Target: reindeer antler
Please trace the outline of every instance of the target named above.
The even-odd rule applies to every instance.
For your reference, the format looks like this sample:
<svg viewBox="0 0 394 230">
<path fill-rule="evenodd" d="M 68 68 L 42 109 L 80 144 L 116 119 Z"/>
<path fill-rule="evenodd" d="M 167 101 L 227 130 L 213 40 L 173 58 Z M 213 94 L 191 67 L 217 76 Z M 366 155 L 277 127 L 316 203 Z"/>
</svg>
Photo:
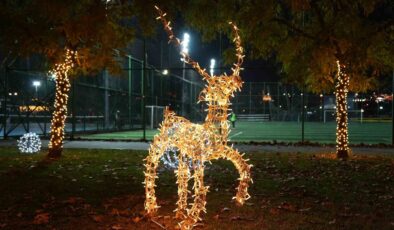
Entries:
<svg viewBox="0 0 394 230">
<path fill-rule="evenodd" d="M 238 32 L 239 30 L 235 23 L 231 22 L 228 23 L 232 26 L 232 28 L 234 36 L 233 42 L 234 42 L 236 47 L 236 51 L 237 63 L 232 64 L 235 66 L 232 68 L 231 68 L 233 72 L 232 76 L 238 76 L 240 75 L 241 67 L 244 57 L 245 57 L 243 53 L 243 48 L 241 45 L 241 40 Z"/>
<path fill-rule="evenodd" d="M 180 39 L 175 36 L 170 25 L 171 22 L 167 21 L 166 17 L 165 19 L 166 14 L 157 6 L 155 6 L 156 9 L 159 15 L 156 19 L 161 21 L 163 25 L 165 30 L 167 33 L 169 37 L 169 43 L 173 42 L 175 46 L 180 47 L 181 47 L 181 43 Z M 193 67 L 203 78 L 205 80 L 211 77 L 205 70 L 200 67 L 199 63 L 193 60 L 187 53 L 183 52 L 181 52 L 182 57 L 185 62 Z"/>
</svg>

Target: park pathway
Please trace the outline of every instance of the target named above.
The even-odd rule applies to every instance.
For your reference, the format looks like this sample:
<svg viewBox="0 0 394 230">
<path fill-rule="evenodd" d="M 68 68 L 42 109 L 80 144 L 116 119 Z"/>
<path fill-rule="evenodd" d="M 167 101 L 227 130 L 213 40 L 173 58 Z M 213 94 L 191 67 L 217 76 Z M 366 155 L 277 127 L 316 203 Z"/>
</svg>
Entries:
<svg viewBox="0 0 394 230">
<path fill-rule="evenodd" d="M 252 152 L 273 153 L 331 153 L 335 152 L 335 146 L 311 146 L 303 145 L 305 146 L 289 145 L 265 145 L 243 144 L 236 144 L 233 146 L 239 150 L 239 151 L 248 153 Z M 64 148 L 98 149 L 106 149 L 129 150 L 148 150 L 150 142 L 142 142 L 120 141 L 76 141 L 64 141 Z M 384 147 L 381 148 L 377 147 L 352 147 L 353 153 L 358 154 L 394 154 L 394 148 Z M 0 147 L 16 147 L 16 140 L 0 140 Z M 47 148 L 48 140 L 43 140 L 42 143 L 43 148 Z"/>
</svg>

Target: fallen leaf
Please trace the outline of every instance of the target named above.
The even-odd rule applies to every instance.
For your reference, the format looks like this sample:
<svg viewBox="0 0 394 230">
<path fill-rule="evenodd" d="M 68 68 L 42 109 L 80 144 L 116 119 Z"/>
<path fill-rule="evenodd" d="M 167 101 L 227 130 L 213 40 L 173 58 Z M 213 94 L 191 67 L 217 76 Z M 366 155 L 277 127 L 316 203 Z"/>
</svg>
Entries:
<svg viewBox="0 0 394 230">
<path fill-rule="evenodd" d="M 132 218 L 132 221 L 135 223 L 137 223 L 141 221 L 141 218 L 137 216 L 137 217 Z"/>
<path fill-rule="evenodd" d="M 49 223 L 49 213 L 37 213 L 35 217 L 33 223 L 34 224 L 38 225 L 45 224 Z"/>
<path fill-rule="evenodd" d="M 279 209 L 275 208 L 271 208 L 269 212 L 270 212 L 270 214 L 274 215 L 278 215 L 279 213 Z"/>
<path fill-rule="evenodd" d="M 112 215 L 119 215 L 119 210 L 115 208 L 113 208 L 110 213 Z"/>
<path fill-rule="evenodd" d="M 119 225 L 114 225 L 110 228 L 114 230 L 119 230 L 124 229 Z"/>
<path fill-rule="evenodd" d="M 296 209 L 294 206 L 286 202 L 283 202 L 282 204 L 278 206 L 278 209 L 281 209 L 289 211 L 295 211 Z"/>
<path fill-rule="evenodd" d="M 311 208 L 302 208 L 304 209 L 300 209 L 297 211 L 302 212 L 306 212 L 311 210 Z"/>
<path fill-rule="evenodd" d="M 241 220 L 252 221 L 255 219 L 249 218 L 238 216 L 233 216 L 229 219 L 232 221 Z"/>
<path fill-rule="evenodd" d="M 95 215 L 92 217 L 95 222 L 102 222 L 103 220 L 103 216 L 101 215 Z"/>
<path fill-rule="evenodd" d="M 70 204 L 74 204 L 83 200 L 82 199 L 81 197 L 70 197 L 64 202 Z"/>
</svg>

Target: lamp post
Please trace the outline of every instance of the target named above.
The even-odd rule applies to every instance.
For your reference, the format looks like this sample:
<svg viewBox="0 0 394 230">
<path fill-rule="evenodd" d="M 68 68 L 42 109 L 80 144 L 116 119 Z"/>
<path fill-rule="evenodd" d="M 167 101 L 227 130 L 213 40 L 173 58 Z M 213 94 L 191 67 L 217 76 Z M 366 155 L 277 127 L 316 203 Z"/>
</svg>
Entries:
<svg viewBox="0 0 394 230">
<path fill-rule="evenodd" d="M 186 93 L 185 84 L 185 60 L 183 59 L 180 60 L 183 62 L 182 77 L 183 81 L 182 82 L 182 97 L 181 112 L 184 117 L 186 115 L 185 106 L 185 102 L 187 101 L 185 97 Z M 190 36 L 188 33 L 184 33 L 183 35 L 183 39 L 181 44 L 182 46 L 181 54 L 188 54 L 189 52 L 188 46 L 190 41 Z"/>
<path fill-rule="evenodd" d="M 39 81 L 33 81 L 33 85 L 35 88 L 36 95 L 36 99 L 38 99 L 38 87 L 41 86 L 41 82 Z"/>
</svg>

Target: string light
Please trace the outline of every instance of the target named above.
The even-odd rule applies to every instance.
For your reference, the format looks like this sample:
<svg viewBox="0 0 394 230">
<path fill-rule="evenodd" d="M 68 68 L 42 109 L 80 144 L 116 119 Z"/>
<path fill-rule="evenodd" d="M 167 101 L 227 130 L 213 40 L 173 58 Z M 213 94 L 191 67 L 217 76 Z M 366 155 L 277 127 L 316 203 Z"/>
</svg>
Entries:
<svg viewBox="0 0 394 230">
<path fill-rule="evenodd" d="M 41 150 L 41 141 L 39 137 L 36 133 L 29 132 L 20 137 L 20 138 L 17 142 L 18 149 L 23 153 L 35 153 Z"/>
<path fill-rule="evenodd" d="M 145 164 L 145 191 L 146 195 L 145 206 L 148 215 L 154 215 L 158 208 L 155 192 L 155 181 L 157 177 L 156 171 L 161 158 L 169 149 L 177 149 L 178 164 L 175 173 L 177 177 L 178 195 L 177 207 L 175 211 L 177 218 L 182 219 L 178 226 L 182 229 L 191 229 L 200 219 L 201 211 L 206 212 L 206 197 L 209 187 L 204 185 L 204 163 L 221 158 L 232 162 L 240 175 L 238 188 L 234 200 L 241 205 L 250 197 L 248 190 L 249 185 L 252 181 L 250 173 L 251 166 L 237 150 L 227 145 L 229 126 L 227 119 L 230 110 L 230 97 L 234 97 L 234 92 L 239 91 L 243 83 L 239 75 L 244 56 L 238 29 L 234 24 L 230 22 L 234 33 L 234 41 L 236 48 L 237 63 L 232 67 L 232 75 L 211 76 L 184 52 L 180 52 L 184 61 L 189 64 L 200 74 L 207 84 L 200 94 L 198 102 L 206 102 L 208 106 L 206 119 L 204 124 L 194 124 L 166 108 L 164 112 L 164 119 L 159 129 L 160 133 L 154 137 Z M 174 36 L 170 23 L 166 20 L 165 14 L 155 5 L 159 15 L 158 19 L 162 21 L 169 38 L 177 47 L 181 47 L 180 40 Z M 194 202 L 188 207 L 187 199 L 189 191 L 187 182 L 193 178 Z M 190 158 L 191 166 L 187 165 Z"/>
<path fill-rule="evenodd" d="M 65 59 L 61 64 L 56 64 L 54 69 L 51 71 L 51 75 L 55 75 L 56 86 L 54 107 L 54 111 L 52 116 L 51 125 L 51 135 L 49 145 L 49 156 L 59 156 L 62 150 L 63 146 L 64 132 L 65 122 L 67 114 L 67 110 L 68 96 L 71 86 L 69 77 L 68 73 L 74 66 L 74 60 L 77 55 L 77 52 L 66 49 Z"/>
<path fill-rule="evenodd" d="M 336 100 L 336 119 L 337 123 L 336 132 L 336 153 L 338 158 L 347 158 L 349 153 L 348 140 L 348 120 L 347 113 L 348 109 L 347 104 L 347 97 L 349 85 L 349 76 L 344 72 L 345 66 L 338 61 L 337 62 L 337 81 L 335 90 Z"/>
</svg>

